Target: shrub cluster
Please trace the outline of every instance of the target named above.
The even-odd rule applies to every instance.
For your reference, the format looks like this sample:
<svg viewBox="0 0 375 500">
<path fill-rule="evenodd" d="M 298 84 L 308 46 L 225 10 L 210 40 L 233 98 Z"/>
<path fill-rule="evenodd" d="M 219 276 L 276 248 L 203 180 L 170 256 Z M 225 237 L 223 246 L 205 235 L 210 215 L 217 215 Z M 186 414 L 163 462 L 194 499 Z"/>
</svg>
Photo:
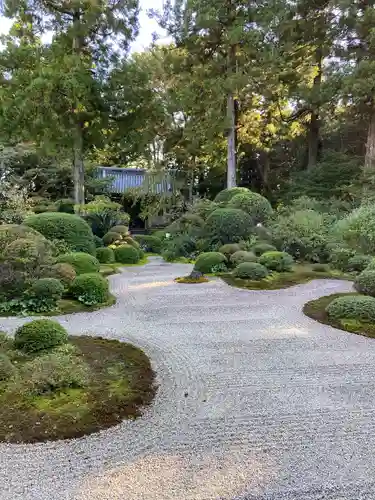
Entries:
<svg viewBox="0 0 375 500">
<path fill-rule="evenodd" d="M 114 252 L 112 248 L 106 247 L 101 247 L 103 248 L 98 248 L 96 253 L 96 257 L 100 263 L 106 264 L 107 263 L 113 263 L 115 259 Z"/>
<path fill-rule="evenodd" d="M 202 273 L 209 273 L 217 271 L 220 267 L 224 270 L 227 261 L 226 256 L 218 252 L 207 252 L 199 255 L 197 259 L 195 264 L 194 269 Z"/>
<path fill-rule="evenodd" d="M 162 244 L 162 243 L 161 239 L 154 235 L 135 235 L 134 238 L 140 245 L 142 249 L 146 252 L 159 253 L 161 252 Z"/>
<path fill-rule="evenodd" d="M 242 240 L 246 240 L 251 233 L 253 225 L 250 216 L 241 210 L 232 208 L 220 208 L 211 213 L 208 217 L 204 229 L 204 233 L 211 242 L 221 244 L 232 243 L 236 243 Z"/>
<path fill-rule="evenodd" d="M 245 262 L 254 262 L 258 261 L 256 256 L 253 252 L 242 250 L 241 250 L 234 253 L 230 256 L 230 261 L 233 266 L 237 266 L 242 263 Z"/>
<path fill-rule="evenodd" d="M 96 258 L 89 254 L 81 252 L 74 252 L 60 256 L 59 255 L 58 262 L 61 263 L 67 263 L 71 265 L 75 270 L 77 275 L 88 273 L 92 273 L 99 272 L 100 268 L 100 263 Z"/>
<path fill-rule="evenodd" d="M 115 258 L 116 262 L 127 264 L 133 264 L 137 263 L 140 259 L 140 256 L 138 250 L 132 246 L 128 244 L 124 244 L 119 246 L 114 249 Z"/>
<path fill-rule="evenodd" d="M 85 274 L 82 274 L 76 277 L 70 288 L 70 294 L 76 299 L 86 305 L 92 305 L 101 304 L 107 301 L 109 296 L 109 289 L 107 280 L 97 273 L 89 273 Z"/>
<path fill-rule="evenodd" d="M 270 252 L 264 252 L 259 259 L 259 263 L 265 266 L 267 269 L 278 272 L 283 272 L 290 271 L 293 265 L 293 257 L 285 252 L 272 251 Z"/>
<path fill-rule="evenodd" d="M 273 251 L 277 251 L 277 248 L 274 246 L 268 243 L 264 243 L 260 242 L 260 243 L 255 244 L 251 249 L 254 254 L 258 257 L 267 252 Z"/>
<path fill-rule="evenodd" d="M 254 262 L 243 262 L 236 267 L 234 274 L 237 278 L 253 280 L 258 281 L 264 278 L 268 275 L 268 271 L 266 267 L 258 263 Z"/>
<path fill-rule="evenodd" d="M 47 319 L 38 319 L 25 324 L 16 330 L 14 342 L 15 347 L 24 351 L 30 353 L 51 349 L 68 342 L 68 336 L 67 332 L 58 322 Z"/>
<path fill-rule="evenodd" d="M 363 295 L 355 295 L 351 296 L 345 296 L 336 298 L 327 306 L 326 311 L 329 317 L 335 320 L 350 319 L 374 322 L 375 320 L 375 298 Z"/>
</svg>

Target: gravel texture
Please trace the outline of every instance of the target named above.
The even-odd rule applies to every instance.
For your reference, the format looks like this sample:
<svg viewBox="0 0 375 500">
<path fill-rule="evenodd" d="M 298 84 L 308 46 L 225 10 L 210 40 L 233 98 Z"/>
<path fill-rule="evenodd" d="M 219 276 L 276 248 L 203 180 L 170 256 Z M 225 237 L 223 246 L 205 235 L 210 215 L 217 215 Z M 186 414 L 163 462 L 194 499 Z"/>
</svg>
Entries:
<svg viewBox="0 0 375 500">
<path fill-rule="evenodd" d="M 129 268 L 110 278 L 113 292 L 118 298 L 117 305 L 107 309 L 56 318 L 73 334 L 94 334 L 129 341 L 143 348 L 153 361 L 160 387 L 154 402 L 142 417 L 81 439 L 31 445 L 0 445 L 0 500 L 7 500 L 303 500 L 374 500 L 375 438 L 375 340 L 342 332 L 315 322 L 301 314 L 302 305 L 313 298 L 351 289 L 349 282 L 321 280 L 278 291 L 249 291 L 230 287 L 216 278 L 206 284 L 175 284 L 173 278 L 190 272 L 190 265 L 164 263 L 158 258 L 152 258 L 147 266 Z M 26 319 L 2 318 L 0 328 L 11 331 Z"/>
</svg>

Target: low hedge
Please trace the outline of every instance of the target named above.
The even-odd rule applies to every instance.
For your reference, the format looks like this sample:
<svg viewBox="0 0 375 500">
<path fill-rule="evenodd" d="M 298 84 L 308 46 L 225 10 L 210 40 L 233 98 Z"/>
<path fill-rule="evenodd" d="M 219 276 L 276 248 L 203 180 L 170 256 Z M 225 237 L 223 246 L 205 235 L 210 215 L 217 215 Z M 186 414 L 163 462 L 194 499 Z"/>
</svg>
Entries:
<svg viewBox="0 0 375 500">
<path fill-rule="evenodd" d="M 247 279 L 251 280 L 258 281 L 268 276 L 268 271 L 266 267 L 258 263 L 254 262 L 243 262 L 237 266 L 234 272 L 235 277 L 243 279 Z"/>
<path fill-rule="evenodd" d="M 286 252 L 270 251 L 263 253 L 259 259 L 259 263 L 263 265 L 268 269 L 273 271 L 282 272 L 290 271 L 293 265 L 293 257 Z"/>
<path fill-rule="evenodd" d="M 77 275 L 87 273 L 99 272 L 100 268 L 100 263 L 96 258 L 89 254 L 81 252 L 74 252 L 65 254 L 58 257 L 58 262 L 63 263 L 67 263 L 71 265 L 75 270 Z"/>
<path fill-rule="evenodd" d="M 76 299 L 86 305 L 94 305 L 103 303 L 107 301 L 109 297 L 109 288 L 107 280 L 97 273 L 90 273 L 86 274 L 82 274 L 74 280 L 70 288 L 70 294 Z"/>
<path fill-rule="evenodd" d="M 35 297 L 39 299 L 43 299 L 50 300 L 56 302 L 62 298 L 64 291 L 64 286 L 58 279 L 50 277 L 52 278 L 41 278 L 34 282 L 30 290 L 30 294 Z"/>
<path fill-rule="evenodd" d="M 127 264 L 133 264 L 137 263 L 140 259 L 140 255 L 137 249 L 132 246 L 128 244 L 124 244 L 114 249 L 115 257 L 116 262 Z"/>
<path fill-rule="evenodd" d="M 67 332 L 58 322 L 48 319 L 38 319 L 25 324 L 18 328 L 15 333 L 14 344 L 17 349 L 21 349 L 29 353 L 33 353 L 54 348 L 68 342 L 68 336 Z"/>
<path fill-rule="evenodd" d="M 98 248 L 97 250 L 96 257 L 100 263 L 104 264 L 108 263 L 112 263 L 115 261 L 115 257 L 113 249 L 108 247 L 104 247 L 102 248 Z"/>
<path fill-rule="evenodd" d="M 339 297 L 330 302 L 326 308 L 326 312 L 331 319 L 338 321 L 344 319 L 350 319 L 364 321 L 375 322 L 375 298 L 363 295 L 355 295 L 351 296 L 347 296 Z"/>
<path fill-rule="evenodd" d="M 256 256 L 253 252 L 242 250 L 236 252 L 230 256 L 230 261 L 233 266 L 237 266 L 242 263 L 247 262 L 254 262 L 258 261 Z"/>
<path fill-rule="evenodd" d="M 207 252 L 199 255 L 197 259 L 195 264 L 194 269 L 202 273 L 209 273 L 213 272 L 218 269 L 226 270 L 226 264 L 227 260 L 225 256 L 219 252 Z"/>
</svg>

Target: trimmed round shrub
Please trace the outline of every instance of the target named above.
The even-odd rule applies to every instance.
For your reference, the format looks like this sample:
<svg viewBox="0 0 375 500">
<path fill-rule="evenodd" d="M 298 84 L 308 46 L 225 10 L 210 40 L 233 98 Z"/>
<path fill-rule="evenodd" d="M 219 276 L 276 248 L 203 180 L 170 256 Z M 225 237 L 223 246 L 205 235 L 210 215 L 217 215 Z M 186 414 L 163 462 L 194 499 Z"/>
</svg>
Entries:
<svg viewBox="0 0 375 500">
<path fill-rule="evenodd" d="M 30 353 L 51 349 L 68 342 L 68 335 L 66 330 L 56 321 L 48 319 L 38 319 L 25 324 L 18 328 L 15 333 L 14 344 L 17 349 L 20 349 Z"/>
<path fill-rule="evenodd" d="M 366 269 L 357 276 L 355 280 L 354 285 L 357 291 L 365 295 L 369 295 L 375 297 L 375 270 L 370 269 Z"/>
<path fill-rule="evenodd" d="M 256 255 L 252 252 L 241 250 L 236 252 L 230 256 L 230 261 L 232 265 L 236 267 L 237 266 L 242 263 L 247 262 L 254 262 L 258 261 Z"/>
<path fill-rule="evenodd" d="M 37 231 L 25 225 L 8 224 L 4 224 L 0 226 L 0 253 L 4 253 L 3 252 L 6 246 L 17 240 L 25 238 L 29 240 L 33 240 L 39 243 L 43 243 L 47 249 L 51 249 L 52 247 L 51 243 L 41 234 Z"/>
<path fill-rule="evenodd" d="M 262 223 L 268 220 L 273 214 L 273 210 L 269 201 L 264 197 L 258 193 L 250 191 L 246 193 L 239 193 L 232 197 L 228 204 L 228 207 L 240 209 L 247 213 L 251 218 L 254 225 L 258 223 Z"/>
<path fill-rule="evenodd" d="M 94 235 L 94 241 L 96 248 L 100 248 L 104 246 L 103 239 L 96 235 Z"/>
<path fill-rule="evenodd" d="M 249 237 L 253 226 L 250 216 L 241 210 L 230 208 L 222 208 L 216 210 L 210 214 L 206 221 L 204 232 L 210 240 L 214 243 L 224 244 L 229 243 L 236 243 Z"/>
<path fill-rule="evenodd" d="M 60 256 L 59 255 L 58 262 L 61 263 L 67 263 L 71 265 L 75 270 L 77 275 L 88 273 L 99 272 L 100 268 L 100 263 L 96 258 L 89 254 L 81 252 L 74 252 Z"/>
<path fill-rule="evenodd" d="M 221 266 L 225 266 L 227 261 L 226 256 L 219 252 L 207 252 L 199 255 L 197 259 L 195 264 L 194 269 L 203 273 L 209 273 L 213 272 L 216 268 Z"/>
<path fill-rule="evenodd" d="M 139 242 L 138 242 L 130 236 L 127 236 L 123 238 L 124 243 L 126 243 L 132 246 L 138 250 L 141 248 Z"/>
<path fill-rule="evenodd" d="M 218 204 L 208 199 L 199 199 L 195 201 L 194 201 L 192 206 L 191 208 L 191 212 L 199 216 L 201 219 L 206 220 L 206 219 L 215 209 L 219 208 Z"/>
<path fill-rule="evenodd" d="M 62 282 L 65 286 L 69 286 L 76 277 L 76 272 L 74 268 L 71 264 L 65 263 L 56 263 L 47 271 L 47 275 L 52 278 L 55 278 Z"/>
<path fill-rule="evenodd" d="M 250 190 L 246 188 L 242 187 L 235 187 L 231 188 L 227 188 L 219 192 L 216 196 L 214 201 L 217 203 L 221 203 L 225 204 L 229 202 L 232 198 L 238 194 L 246 194 L 250 192 Z"/>
<path fill-rule="evenodd" d="M 127 264 L 125 263 L 133 264 L 137 263 L 140 259 L 140 256 L 138 250 L 132 246 L 128 244 L 123 244 L 125 245 L 121 245 L 114 250 L 116 263 L 117 262 L 122 263 Z"/>
<path fill-rule="evenodd" d="M 369 265 L 373 259 L 371 256 L 358 254 L 352 257 L 348 260 L 347 267 L 347 271 L 352 272 L 361 272 L 365 270 Z"/>
<path fill-rule="evenodd" d="M 15 366 L 12 363 L 8 356 L 4 353 L 0 353 L 0 381 L 4 381 L 9 379 L 15 374 L 16 370 Z"/>
<path fill-rule="evenodd" d="M 77 215 L 60 212 L 47 212 L 30 216 L 25 220 L 25 224 L 44 235 L 47 239 L 54 240 L 54 239 L 66 241 L 75 252 L 84 252 L 95 255 L 95 245 L 92 231 L 87 222 Z"/>
<path fill-rule="evenodd" d="M 280 272 L 290 271 L 292 267 L 294 261 L 292 256 L 285 252 L 272 251 L 270 252 L 265 252 L 259 259 L 259 263 L 263 265 L 268 269 L 273 271 Z"/>
<path fill-rule="evenodd" d="M 134 238 L 140 245 L 141 247 L 145 252 L 160 253 L 162 248 L 162 243 L 161 239 L 153 235 L 135 235 Z"/>
<path fill-rule="evenodd" d="M 113 227 L 112 227 L 109 232 L 112 232 L 117 233 L 123 236 L 125 236 L 128 234 L 129 230 L 128 226 L 122 225 L 117 225 Z"/>
<path fill-rule="evenodd" d="M 333 267 L 342 271 L 348 271 L 348 267 L 350 259 L 355 256 L 355 252 L 353 249 L 342 247 L 335 247 L 330 249 L 330 255 L 329 260 Z"/>
<path fill-rule="evenodd" d="M 113 263 L 115 259 L 115 257 L 114 252 L 112 248 L 104 247 L 102 248 L 98 248 L 97 250 L 96 257 L 100 263 Z"/>
<path fill-rule="evenodd" d="M 223 245 L 219 248 L 219 252 L 223 254 L 228 258 L 230 258 L 230 256 L 236 252 L 240 251 L 241 249 L 240 245 L 236 243 L 229 243 L 224 245 Z"/>
<path fill-rule="evenodd" d="M 55 302 L 62 298 L 64 291 L 64 287 L 62 283 L 58 279 L 50 277 L 51 278 L 42 278 L 34 282 L 30 290 L 30 292 L 33 296 L 37 298 L 51 300 Z"/>
<path fill-rule="evenodd" d="M 104 245 L 108 246 L 118 241 L 122 240 L 122 236 L 118 233 L 112 231 L 108 231 L 103 237 L 102 240 Z"/>
<path fill-rule="evenodd" d="M 330 302 L 326 308 L 326 312 L 330 318 L 335 320 L 346 319 L 351 319 L 363 321 L 368 321 L 375 322 L 375 298 L 363 295 L 354 295 L 352 296 L 345 296 L 339 297 Z"/>
<path fill-rule="evenodd" d="M 9 243 L 3 250 L 2 255 L 3 260 L 11 264 L 16 269 L 28 273 L 33 276 L 38 274 L 40 268 L 52 264 L 53 260 L 53 245 L 49 242 L 31 238 L 19 238 Z"/>
<path fill-rule="evenodd" d="M 76 277 L 70 288 L 70 294 L 79 301 L 87 305 L 101 304 L 107 301 L 109 296 L 109 288 L 107 280 L 97 273 L 89 273 L 87 274 L 82 274 Z"/>
<path fill-rule="evenodd" d="M 268 276 L 268 271 L 266 267 L 258 263 L 254 262 L 243 262 L 236 267 L 234 274 L 237 278 L 255 280 L 253 281 L 258 281 Z"/>
<path fill-rule="evenodd" d="M 255 253 L 256 257 L 257 255 L 258 257 L 267 252 L 273 251 L 277 251 L 277 248 L 274 246 L 270 244 L 266 243 L 259 243 L 255 245 L 254 245 L 251 250 Z"/>
</svg>

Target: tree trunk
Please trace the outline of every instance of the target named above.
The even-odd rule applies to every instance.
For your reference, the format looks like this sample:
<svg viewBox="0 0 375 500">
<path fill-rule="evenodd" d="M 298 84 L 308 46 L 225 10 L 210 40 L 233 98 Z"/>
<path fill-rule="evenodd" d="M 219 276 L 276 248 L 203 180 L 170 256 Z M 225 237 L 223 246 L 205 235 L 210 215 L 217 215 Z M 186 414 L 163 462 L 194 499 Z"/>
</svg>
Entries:
<svg viewBox="0 0 375 500">
<path fill-rule="evenodd" d="M 373 106 L 369 124 L 367 137 L 366 148 L 365 160 L 364 167 L 364 172 L 367 173 L 375 172 L 375 107 Z"/>
<path fill-rule="evenodd" d="M 320 94 L 322 79 L 322 69 L 323 55 L 321 47 L 317 47 L 315 55 L 317 68 L 317 73 L 314 78 L 312 91 L 313 97 L 311 117 L 309 126 L 308 143 L 308 169 L 315 167 L 318 161 L 319 152 L 320 130 L 320 118 L 319 114 L 320 110 Z"/>
<path fill-rule="evenodd" d="M 73 169 L 74 191 L 74 199 L 76 204 L 81 205 L 85 203 L 84 176 L 83 146 L 83 139 L 82 128 L 81 124 L 77 123 L 74 127 L 73 154 Z"/>
<path fill-rule="evenodd" d="M 235 110 L 233 94 L 228 92 L 227 101 L 227 111 L 228 123 L 227 146 L 227 188 L 231 188 L 236 186 L 236 150 L 235 146 L 236 138 Z"/>
</svg>

